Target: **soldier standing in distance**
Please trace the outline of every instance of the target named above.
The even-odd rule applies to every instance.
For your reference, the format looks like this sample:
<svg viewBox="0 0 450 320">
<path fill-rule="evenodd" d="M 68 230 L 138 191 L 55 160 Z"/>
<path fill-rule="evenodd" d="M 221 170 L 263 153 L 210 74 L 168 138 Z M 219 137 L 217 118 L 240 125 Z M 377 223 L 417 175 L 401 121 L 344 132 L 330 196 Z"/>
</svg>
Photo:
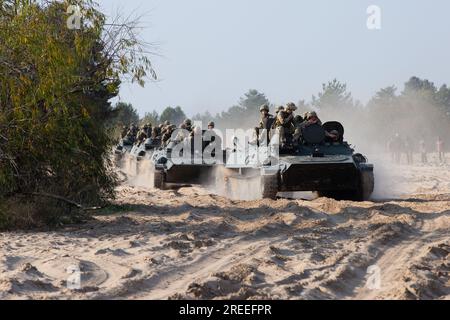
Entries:
<svg viewBox="0 0 450 320">
<path fill-rule="evenodd" d="M 419 143 L 420 152 L 421 154 L 421 158 L 422 164 L 427 164 L 428 162 L 427 151 L 426 144 L 424 140 L 425 139 L 421 139 Z"/>
<path fill-rule="evenodd" d="M 438 137 L 436 144 L 437 147 L 437 151 L 439 159 L 440 162 L 443 163 L 445 162 L 444 143 L 442 139 L 440 138 L 442 137 Z"/>
<path fill-rule="evenodd" d="M 408 137 L 406 137 L 404 143 L 404 151 L 406 155 L 408 165 L 412 165 L 413 163 L 413 158 L 412 143 L 410 138 Z"/>
</svg>

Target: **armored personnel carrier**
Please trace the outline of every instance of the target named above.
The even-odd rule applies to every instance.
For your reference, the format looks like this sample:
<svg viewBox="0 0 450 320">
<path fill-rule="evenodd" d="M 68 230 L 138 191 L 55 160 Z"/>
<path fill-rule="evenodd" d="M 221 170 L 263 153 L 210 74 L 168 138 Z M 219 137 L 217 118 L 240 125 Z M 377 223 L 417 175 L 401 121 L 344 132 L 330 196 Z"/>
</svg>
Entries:
<svg viewBox="0 0 450 320">
<path fill-rule="evenodd" d="M 153 184 L 155 188 L 164 190 L 169 188 L 190 185 L 202 185 L 209 184 L 214 174 L 217 165 L 224 163 L 224 152 L 222 149 L 222 142 L 219 136 L 215 135 L 213 131 L 207 130 L 200 130 L 199 134 L 194 134 L 182 142 L 170 142 L 166 148 L 155 151 L 152 156 L 152 162 L 154 167 Z"/>
<path fill-rule="evenodd" d="M 286 150 L 281 150 L 276 157 L 270 156 L 265 159 L 256 162 L 247 157 L 245 163 L 231 164 L 229 160 L 225 167 L 227 171 L 225 181 L 232 189 L 232 184 L 251 179 L 261 179 L 257 185 L 261 188 L 260 192 L 263 198 L 276 199 L 278 192 L 291 192 L 312 191 L 316 192 L 321 196 L 342 200 L 364 201 L 369 199 L 374 189 L 374 166 L 370 164 L 365 156 L 356 152 L 344 139 L 344 128 L 339 122 L 328 122 L 323 125 L 317 124 L 306 126 L 302 129 L 301 139 L 298 144 Z M 339 132 L 338 139 L 332 139 L 328 137 L 327 132 Z"/>
</svg>

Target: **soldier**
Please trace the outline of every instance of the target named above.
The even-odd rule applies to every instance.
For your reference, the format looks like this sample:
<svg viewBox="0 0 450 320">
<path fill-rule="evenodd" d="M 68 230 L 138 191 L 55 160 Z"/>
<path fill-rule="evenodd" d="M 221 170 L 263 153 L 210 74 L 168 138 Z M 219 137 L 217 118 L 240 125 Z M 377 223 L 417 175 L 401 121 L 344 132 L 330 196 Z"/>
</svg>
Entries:
<svg viewBox="0 0 450 320">
<path fill-rule="evenodd" d="M 145 126 L 145 129 L 147 137 L 151 137 L 152 133 L 152 125 L 151 123 L 147 123 Z"/>
<path fill-rule="evenodd" d="M 162 137 L 162 144 L 163 146 L 167 146 L 170 141 L 172 137 L 173 132 L 178 128 L 174 125 L 169 125 L 164 132 L 163 136 Z"/>
<path fill-rule="evenodd" d="M 436 144 L 437 147 L 437 151 L 439 159 L 440 162 L 443 163 L 445 162 L 444 143 L 442 139 L 440 138 L 442 137 L 438 137 Z"/>
<path fill-rule="evenodd" d="M 407 163 L 408 165 L 412 165 L 413 163 L 413 156 L 412 143 L 410 138 L 408 137 L 406 137 L 404 143 L 404 151 L 407 159 Z"/>
<path fill-rule="evenodd" d="M 280 142 L 282 146 L 287 144 L 289 142 L 289 138 L 295 133 L 294 117 L 294 113 L 298 108 L 292 103 L 288 103 L 284 111 L 279 112 L 275 122 L 275 127 L 279 132 L 280 138 Z"/>
<path fill-rule="evenodd" d="M 297 143 L 300 141 L 301 133 L 301 126 L 304 121 L 304 119 L 302 116 L 298 115 L 294 117 L 294 125 L 295 129 L 293 137 L 293 141 Z"/>
<path fill-rule="evenodd" d="M 211 121 L 211 122 L 208 123 L 208 130 L 214 130 L 215 128 L 215 123 Z"/>
<path fill-rule="evenodd" d="M 156 139 L 160 138 L 161 132 L 160 126 L 157 126 L 153 128 L 152 131 L 151 137 L 152 139 Z"/>
<path fill-rule="evenodd" d="M 269 112 L 269 108 L 268 105 L 264 105 L 260 107 L 261 118 L 259 126 L 259 129 L 265 129 L 270 130 L 272 126 L 275 119 L 274 118 Z"/>
<path fill-rule="evenodd" d="M 402 143 L 401 138 L 399 133 L 396 133 L 393 139 L 391 144 L 392 154 L 394 161 L 398 164 L 400 164 L 401 160 L 401 155 Z"/>
<path fill-rule="evenodd" d="M 312 112 L 308 112 L 306 118 L 306 123 L 309 125 L 313 124 L 317 124 L 322 125 L 322 123 L 317 114 L 315 111 L 310 111 Z"/>
<path fill-rule="evenodd" d="M 427 164 L 428 162 L 427 151 L 426 144 L 424 140 L 425 139 L 421 139 L 419 143 L 420 152 L 421 154 L 421 158 L 422 164 Z"/>
<path fill-rule="evenodd" d="M 269 106 L 265 104 L 265 105 L 261 106 L 260 110 L 261 116 L 260 123 L 258 128 L 256 128 L 257 139 L 259 144 L 260 134 L 263 130 L 266 130 L 266 142 L 267 144 L 270 139 L 270 131 L 273 126 L 275 119 L 269 112 Z"/>
<path fill-rule="evenodd" d="M 190 119 L 186 119 L 183 124 L 185 125 L 185 130 L 190 131 L 188 132 L 192 132 L 192 121 Z"/>
<path fill-rule="evenodd" d="M 275 110 L 275 117 L 277 117 L 280 111 L 285 111 L 284 106 L 278 106 Z"/>
<path fill-rule="evenodd" d="M 139 131 L 137 126 L 133 123 L 130 128 L 130 129 L 127 134 L 127 136 L 131 143 L 134 143 L 136 140 L 138 132 Z"/>
<path fill-rule="evenodd" d="M 144 143 L 148 136 L 147 135 L 147 130 L 146 126 L 143 126 L 139 132 L 137 134 L 136 139 L 136 143 L 139 147 L 142 143 Z"/>
</svg>

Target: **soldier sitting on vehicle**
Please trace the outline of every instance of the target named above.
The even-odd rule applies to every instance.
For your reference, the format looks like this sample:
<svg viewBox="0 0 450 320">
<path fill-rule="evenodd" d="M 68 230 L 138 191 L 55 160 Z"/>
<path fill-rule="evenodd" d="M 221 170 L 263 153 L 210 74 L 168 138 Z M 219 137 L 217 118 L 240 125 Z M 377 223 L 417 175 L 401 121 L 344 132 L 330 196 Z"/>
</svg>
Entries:
<svg viewBox="0 0 450 320">
<path fill-rule="evenodd" d="M 304 121 L 304 119 L 302 116 L 298 115 L 294 117 L 294 124 L 295 130 L 293 136 L 293 141 L 294 143 L 298 143 L 300 141 L 301 135 L 301 127 Z"/>
<path fill-rule="evenodd" d="M 132 124 L 126 136 L 126 138 L 131 144 L 135 143 L 135 142 L 137 138 L 138 131 L 139 131 L 136 125 L 134 124 Z"/>
<path fill-rule="evenodd" d="M 152 125 L 151 123 L 147 123 L 146 125 L 145 123 L 144 130 L 145 128 L 145 132 L 148 138 L 151 137 L 152 133 Z"/>
<path fill-rule="evenodd" d="M 184 124 L 184 128 L 185 126 L 184 130 L 186 130 L 190 132 L 193 130 L 192 121 L 190 119 L 186 119 L 183 124 Z"/>
<path fill-rule="evenodd" d="M 168 125 L 170 126 L 166 127 L 162 136 L 162 146 L 167 146 L 170 141 L 172 137 L 172 135 L 177 128 L 175 125 Z"/>
<path fill-rule="evenodd" d="M 259 144 L 259 141 L 262 137 L 259 135 L 264 131 L 262 130 L 266 130 L 267 140 L 267 144 L 270 139 L 270 131 L 272 128 L 275 121 L 275 118 L 269 112 L 269 106 L 265 104 L 265 105 L 261 106 L 260 111 L 261 117 L 259 125 L 256 129 L 255 127 L 256 135 L 256 142 L 251 142 L 254 144 Z"/>
<path fill-rule="evenodd" d="M 147 133 L 147 129 L 145 126 L 141 128 L 137 134 L 136 143 L 139 147 L 142 143 L 144 143 L 147 138 L 148 138 Z"/>
<path fill-rule="evenodd" d="M 295 117 L 294 113 L 297 109 L 294 103 L 289 103 L 284 111 L 280 111 L 275 122 L 275 128 L 279 131 L 281 148 L 285 147 L 291 143 L 293 138 L 293 134 L 295 133 L 294 118 Z"/>
<path fill-rule="evenodd" d="M 279 112 L 284 111 L 285 111 L 285 110 L 284 106 L 278 106 L 275 110 L 275 117 L 277 117 L 279 113 Z"/>
</svg>

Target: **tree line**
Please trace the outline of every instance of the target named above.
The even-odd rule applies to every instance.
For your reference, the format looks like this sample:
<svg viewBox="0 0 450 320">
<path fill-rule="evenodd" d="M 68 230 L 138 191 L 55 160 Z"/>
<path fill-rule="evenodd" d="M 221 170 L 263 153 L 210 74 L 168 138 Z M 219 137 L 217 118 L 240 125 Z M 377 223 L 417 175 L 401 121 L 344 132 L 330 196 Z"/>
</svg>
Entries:
<svg viewBox="0 0 450 320">
<path fill-rule="evenodd" d="M 405 82 L 401 91 L 395 86 L 389 86 L 378 90 L 370 100 L 365 104 L 355 99 L 346 84 L 335 79 L 323 84 L 321 90 L 308 101 L 304 100 L 297 101 L 298 111 L 300 115 L 312 110 L 317 111 L 324 120 L 335 120 L 340 121 L 346 126 L 353 141 L 359 144 L 367 144 L 374 143 L 379 145 L 389 140 L 393 135 L 398 134 L 412 138 L 435 139 L 438 135 L 444 138 L 450 136 L 450 88 L 445 84 L 438 87 L 430 80 L 412 77 Z M 259 107 L 267 103 L 274 112 L 277 105 L 269 100 L 265 94 L 252 88 L 240 98 L 237 104 L 220 113 L 213 115 L 208 111 L 196 114 L 192 118 L 205 124 L 213 120 L 218 128 L 251 128 L 259 122 Z M 167 120 L 177 124 L 181 123 L 186 116 L 181 107 L 172 108 L 168 107 L 160 115 L 155 111 L 147 114 L 143 119 L 139 119 L 138 112 L 129 104 L 128 109 L 133 115 L 133 122 L 158 124 Z M 129 124 L 128 118 L 124 118 L 123 124 Z M 123 104 L 118 104 L 117 108 L 123 108 Z"/>
</svg>

